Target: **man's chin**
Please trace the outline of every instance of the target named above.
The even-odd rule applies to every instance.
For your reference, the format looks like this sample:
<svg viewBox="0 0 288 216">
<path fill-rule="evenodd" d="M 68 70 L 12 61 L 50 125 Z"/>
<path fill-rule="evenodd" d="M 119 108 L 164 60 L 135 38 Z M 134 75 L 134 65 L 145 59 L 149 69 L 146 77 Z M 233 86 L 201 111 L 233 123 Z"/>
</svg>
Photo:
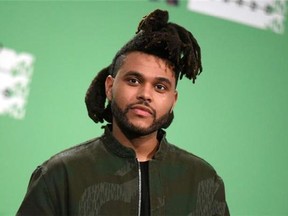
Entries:
<svg viewBox="0 0 288 216">
<path fill-rule="evenodd" d="M 139 131 L 143 130 L 144 131 L 149 130 L 152 126 L 153 124 L 152 123 L 148 123 L 147 121 L 147 123 L 143 123 L 143 121 L 141 122 L 136 122 L 130 121 L 129 124 L 132 128 L 135 128 L 135 130 L 139 130 Z"/>
<path fill-rule="evenodd" d="M 146 125 L 140 124 L 142 125 L 136 124 L 131 123 L 126 125 L 123 127 L 122 125 L 122 132 L 126 134 L 126 136 L 133 137 L 145 136 L 153 133 L 158 130 L 158 128 L 154 128 L 150 126 L 152 125 Z"/>
</svg>

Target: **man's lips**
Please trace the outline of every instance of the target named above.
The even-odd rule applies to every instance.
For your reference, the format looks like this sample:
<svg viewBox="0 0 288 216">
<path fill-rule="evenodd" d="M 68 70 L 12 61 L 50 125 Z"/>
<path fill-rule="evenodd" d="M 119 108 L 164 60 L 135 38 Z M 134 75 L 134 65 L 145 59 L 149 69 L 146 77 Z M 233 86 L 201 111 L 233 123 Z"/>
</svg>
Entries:
<svg viewBox="0 0 288 216">
<path fill-rule="evenodd" d="M 143 105 L 137 104 L 138 105 L 133 105 L 131 108 L 135 114 L 136 113 L 137 115 L 144 116 L 150 116 L 154 114 L 153 110 L 148 107 Z"/>
</svg>

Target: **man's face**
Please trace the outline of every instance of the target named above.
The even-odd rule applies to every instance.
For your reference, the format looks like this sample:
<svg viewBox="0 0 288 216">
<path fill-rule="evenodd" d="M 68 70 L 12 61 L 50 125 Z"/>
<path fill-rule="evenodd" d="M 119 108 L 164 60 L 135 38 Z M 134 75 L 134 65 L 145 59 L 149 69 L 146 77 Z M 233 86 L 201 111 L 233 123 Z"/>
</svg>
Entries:
<svg viewBox="0 0 288 216">
<path fill-rule="evenodd" d="M 146 135 L 156 131 L 165 123 L 177 100 L 177 93 L 175 89 L 176 82 L 174 74 L 171 68 L 161 59 L 154 56 L 139 52 L 132 52 L 127 55 L 115 78 L 108 76 L 106 80 L 106 92 L 107 98 L 111 101 L 111 105 L 113 117 L 113 124 L 116 124 L 123 131 L 137 135 Z"/>
</svg>

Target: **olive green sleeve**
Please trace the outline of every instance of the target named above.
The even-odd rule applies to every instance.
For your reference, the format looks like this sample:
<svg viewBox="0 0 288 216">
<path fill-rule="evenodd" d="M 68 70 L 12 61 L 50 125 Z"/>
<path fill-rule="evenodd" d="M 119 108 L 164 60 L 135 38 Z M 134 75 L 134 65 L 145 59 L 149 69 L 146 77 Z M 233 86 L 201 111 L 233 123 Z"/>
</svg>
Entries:
<svg viewBox="0 0 288 216">
<path fill-rule="evenodd" d="M 32 175 L 29 183 L 27 192 L 21 205 L 17 213 L 17 216 L 28 215 L 32 216 L 35 215 L 56 215 L 50 193 L 51 193 L 51 191 L 48 187 L 47 182 L 46 184 L 47 179 L 45 179 L 45 172 L 43 171 L 43 167 L 39 166 L 33 173 Z"/>
<path fill-rule="evenodd" d="M 224 183 L 222 179 L 217 174 L 215 177 L 215 192 L 212 207 L 212 215 L 215 216 L 230 216 L 229 209 L 226 200 Z"/>
</svg>

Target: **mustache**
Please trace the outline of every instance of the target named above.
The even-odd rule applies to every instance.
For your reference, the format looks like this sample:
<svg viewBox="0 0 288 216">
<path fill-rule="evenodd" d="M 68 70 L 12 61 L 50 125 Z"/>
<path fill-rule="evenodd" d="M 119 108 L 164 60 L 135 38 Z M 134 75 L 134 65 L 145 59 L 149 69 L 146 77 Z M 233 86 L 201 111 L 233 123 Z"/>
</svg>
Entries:
<svg viewBox="0 0 288 216">
<path fill-rule="evenodd" d="M 138 101 L 140 102 L 136 102 L 128 105 L 127 106 L 124 113 L 126 114 L 130 108 L 131 110 L 131 108 L 136 105 L 140 105 L 145 106 L 151 110 L 152 112 L 152 114 L 155 118 L 156 114 L 156 110 L 152 107 L 150 106 L 148 102 L 144 101 Z"/>
</svg>

